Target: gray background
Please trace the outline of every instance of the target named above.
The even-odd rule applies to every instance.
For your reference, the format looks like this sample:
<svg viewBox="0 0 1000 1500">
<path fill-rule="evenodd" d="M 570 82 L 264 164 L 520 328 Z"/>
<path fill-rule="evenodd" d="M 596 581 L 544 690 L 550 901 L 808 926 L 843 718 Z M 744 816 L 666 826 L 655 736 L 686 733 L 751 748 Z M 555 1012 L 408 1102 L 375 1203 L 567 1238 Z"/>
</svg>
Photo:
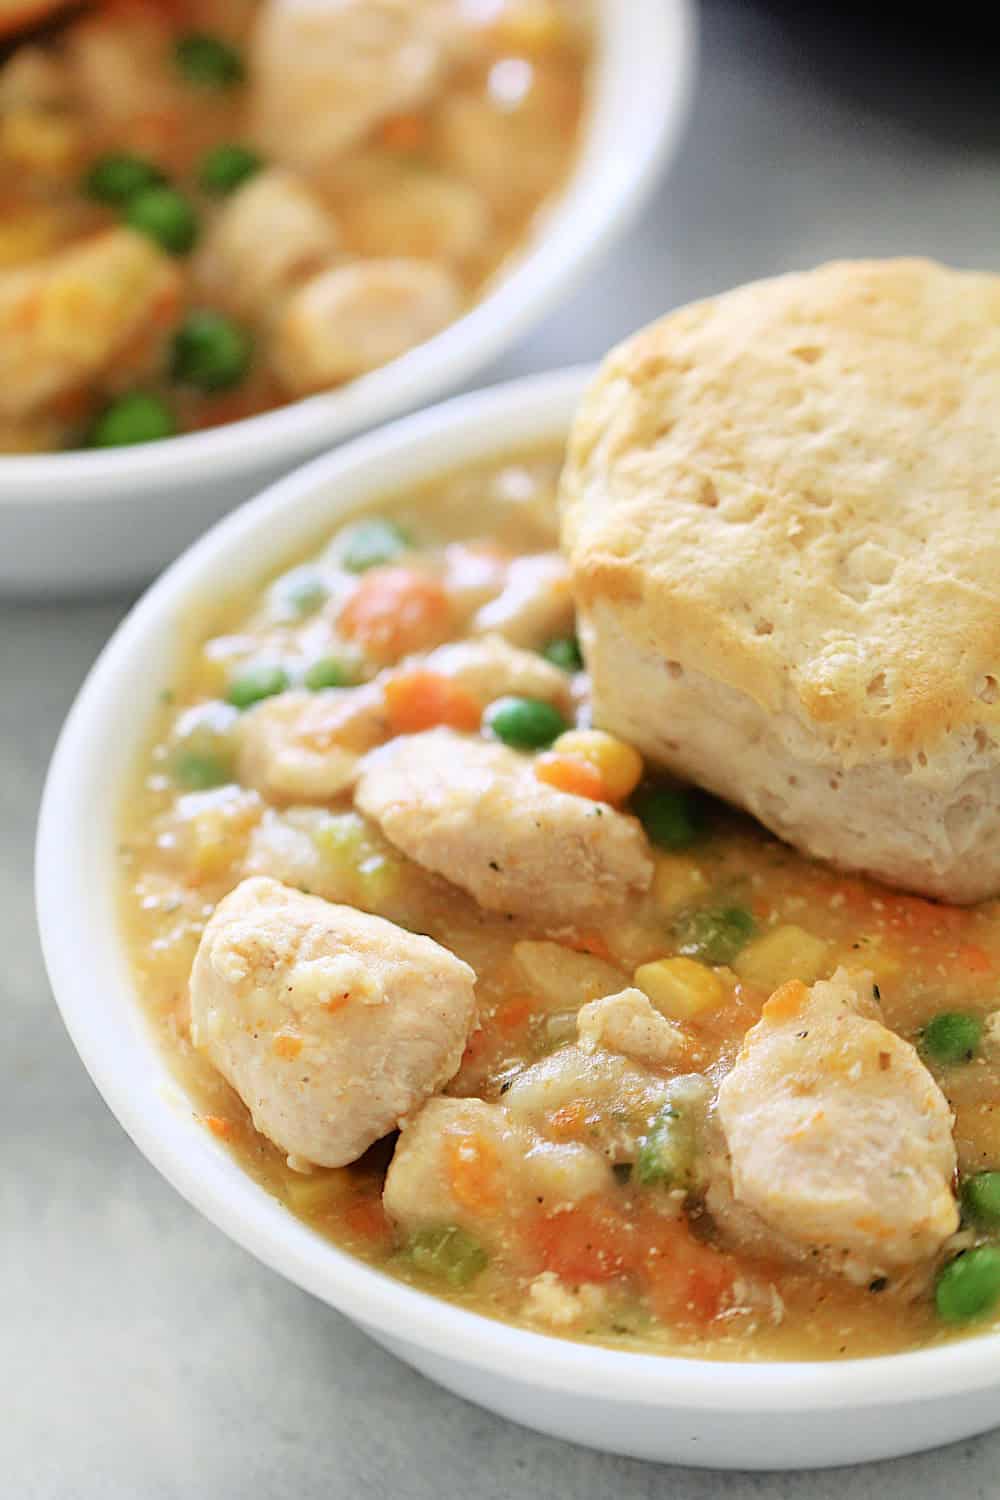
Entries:
<svg viewBox="0 0 1000 1500">
<path fill-rule="evenodd" d="M 85 671 L 129 602 L 121 599 L 98 605 L 0 609 L 0 1494 L 15 1500 L 230 1500 L 335 1500 L 367 1494 L 401 1497 L 641 1497 L 665 1494 L 690 1500 L 726 1495 L 843 1500 L 997 1496 L 1000 1433 L 928 1456 L 862 1469 L 814 1475 L 736 1476 L 658 1468 L 587 1452 L 519 1430 L 443 1393 L 384 1354 L 339 1317 L 254 1263 L 188 1208 L 146 1165 L 105 1110 L 70 1048 L 52 1004 L 35 939 L 31 890 L 33 824 L 44 771 L 58 726 Z M 741 280 L 841 254 L 925 252 L 970 265 L 995 267 L 1000 199 L 1000 131 L 994 55 L 971 40 L 914 35 L 912 11 L 897 23 L 880 8 L 876 32 L 839 5 L 714 2 L 704 5 L 701 69 L 694 114 L 679 158 L 630 243 L 581 292 L 483 382 L 596 356 L 619 336 L 673 304 Z"/>
</svg>

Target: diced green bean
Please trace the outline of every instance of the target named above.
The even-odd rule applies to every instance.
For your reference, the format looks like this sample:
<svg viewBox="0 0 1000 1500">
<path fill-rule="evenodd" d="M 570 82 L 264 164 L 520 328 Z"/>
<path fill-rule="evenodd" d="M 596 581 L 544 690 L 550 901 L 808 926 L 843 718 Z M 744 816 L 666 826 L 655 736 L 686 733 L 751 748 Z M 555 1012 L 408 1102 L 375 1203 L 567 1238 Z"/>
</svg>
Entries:
<svg viewBox="0 0 1000 1500">
<path fill-rule="evenodd" d="M 465 1286 L 483 1271 L 488 1262 L 488 1256 L 478 1241 L 457 1225 L 419 1229 L 411 1236 L 407 1248 L 412 1263 L 418 1270 L 442 1279 L 454 1286 Z"/>
<path fill-rule="evenodd" d="M 657 1116 L 652 1126 L 639 1145 L 634 1168 L 635 1180 L 642 1186 L 663 1185 L 671 1187 L 684 1185 L 690 1177 L 694 1153 L 694 1136 L 690 1123 L 673 1104 L 666 1104 Z"/>
<path fill-rule="evenodd" d="M 731 962 L 755 933 L 755 924 L 752 915 L 743 908 L 736 907 L 706 908 L 690 912 L 678 922 L 675 928 L 679 954 L 714 965 L 725 965 Z"/>
</svg>

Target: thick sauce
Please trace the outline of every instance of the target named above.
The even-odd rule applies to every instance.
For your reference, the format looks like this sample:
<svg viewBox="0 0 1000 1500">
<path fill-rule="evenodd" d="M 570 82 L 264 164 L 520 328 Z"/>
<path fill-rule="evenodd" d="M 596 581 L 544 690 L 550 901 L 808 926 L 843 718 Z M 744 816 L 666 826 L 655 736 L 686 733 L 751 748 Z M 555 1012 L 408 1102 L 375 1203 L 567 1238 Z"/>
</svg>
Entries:
<svg viewBox="0 0 1000 1500">
<path fill-rule="evenodd" d="M 858 1285 L 757 1247 L 752 1254 L 724 1240 L 706 1209 L 698 1162 L 712 1120 L 701 1118 L 691 1160 L 673 1179 L 663 1166 L 655 1109 L 638 1118 L 634 1099 L 565 1091 L 556 1106 L 533 1113 L 530 1125 L 542 1142 L 591 1145 L 615 1164 L 602 1189 L 554 1212 L 542 1193 L 523 1199 L 506 1219 L 496 1204 L 501 1162 L 488 1136 L 460 1127 L 447 1186 L 465 1217 L 450 1242 L 387 1216 L 380 1199 L 394 1138 L 389 1137 L 348 1168 L 298 1172 L 255 1130 L 240 1100 L 190 1044 L 187 983 L 200 935 L 217 902 L 247 874 L 264 874 L 328 899 L 352 904 L 435 939 L 476 969 L 479 1020 L 446 1096 L 497 1102 L 517 1099 L 525 1070 L 574 1043 L 579 1006 L 636 983 L 676 1022 L 684 1039 L 681 1061 L 644 1067 L 652 1096 L 668 1097 L 673 1078 L 699 1075 L 710 1093 L 730 1067 L 770 993 L 789 978 L 812 982 L 839 967 L 873 974 L 887 1026 L 916 1043 L 955 1112 L 955 1135 L 962 1178 L 1000 1166 L 1000 1054 L 991 1024 L 1000 970 L 1000 907 L 951 908 L 887 890 L 808 862 L 740 817 L 681 793 L 649 892 L 582 923 L 556 925 L 478 908 L 470 896 L 405 857 L 352 804 L 351 792 L 312 803 L 284 792 L 270 797 L 236 781 L 240 735 L 265 694 L 342 681 L 358 682 L 480 628 L 518 557 L 552 552 L 558 454 L 544 452 L 449 477 L 389 501 L 379 513 L 390 526 L 359 531 L 352 524 L 248 598 L 220 603 L 209 634 L 176 673 L 149 756 L 123 815 L 123 917 L 138 982 L 153 1023 L 200 1120 L 228 1145 L 245 1169 L 319 1232 L 386 1272 L 491 1316 L 622 1348 L 733 1359 L 850 1357 L 922 1347 L 953 1335 L 934 1304 L 934 1265 L 898 1281 Z M 567 669 L 563 716 L 586 724 L 586 680 L 574 667 L 566 602 L 553 579 L 509 628 L 523 647 L 547 652 Z M 689 964 L 682 1001 L 648 967 L 683 956 Z M 943 1013 L 965 1016 L 969 1046 L 922 1029 Z M 941 1259 L 989 1236 L 981 1224 L 961 1230 Z"/>
</svg>

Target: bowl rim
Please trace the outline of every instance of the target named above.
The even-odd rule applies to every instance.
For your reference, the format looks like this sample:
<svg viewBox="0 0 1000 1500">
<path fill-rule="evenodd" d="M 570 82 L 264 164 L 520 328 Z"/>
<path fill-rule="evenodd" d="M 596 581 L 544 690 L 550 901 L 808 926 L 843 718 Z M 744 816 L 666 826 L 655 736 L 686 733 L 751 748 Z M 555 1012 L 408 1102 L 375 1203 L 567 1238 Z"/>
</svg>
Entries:
<svg viewBox="0 0 1000 1500">
<path fill-rule="evenodd" d="M 67 1030 L 104 1100 L 140 1150 L 190 1203 L 260 1261 L 362 1325 L 433 1356 L 547 1389 L 652 1407 L 776 1414 L 904 1404 L 971 1393 L 1000 1385 L 1000 1333 L 986 1333 L 951 1344 L 898 1354 L 840 1361 L 733 1362 L 622 1351 L 576 1342 L 502 1323 L 441 1300 L 368 1267 L 311 1230 L 248 1176 L 201 1125 L 169 1071 L 135 994 L 112 904 L 94 924 L 95 891 L 112 880 L 118 807 L 94 815 L 94 792 L 112 742 L 131 765 L 147 732 L 132 690 L 142 683 L 154 642 L 176 641 L 178 628 L 205 589 L 233 579 L 246 551 L 263 555 L 280 535 L 279 551 L 313 538 L 323 525 L 464 460 L 489 459 L 564 433 L 590 371 L 580 367 L 508 383 L 446 402 L 366 436 L 299 469 L 220 522 L 166 571 L 119 625 L 80 688 L 52 756 L 40 812 L 35 866 L 38 921 L 50 981 Z M 117 713 L 123 732 L 109 737 L 106 721 Z"/>
<path fill-rule="evenodd" d="M 301 460 L 328 444 L 433 400 L 487 366 L 575 288 L 602 254 L 633 222 L 679 138 L 693 94 L 698 29 L 692 0 L 596 0 L 597 67 L 582 146 L 570 178 L 506 270 L 471 309 L 433 338 L 386 365 L 331 392 L 302 398 L 265 413 L 198 432 L 128 448 L 31 455 L 0 455 L 0 507 L 9 502 L 66 502 L 68 484 L 80 489 L 77 500 L 103 498 L 107 486 L 177 483 L 198 478 L 209 465 L 214 478 L 237 477 L 264 466 Z"/>
</svg>

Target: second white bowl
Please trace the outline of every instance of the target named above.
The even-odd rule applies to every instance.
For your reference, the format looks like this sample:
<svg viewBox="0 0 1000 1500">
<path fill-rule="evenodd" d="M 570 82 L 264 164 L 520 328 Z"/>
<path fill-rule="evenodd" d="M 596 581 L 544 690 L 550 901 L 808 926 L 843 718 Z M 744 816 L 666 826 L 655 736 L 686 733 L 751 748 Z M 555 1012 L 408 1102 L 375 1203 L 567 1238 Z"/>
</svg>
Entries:
<svg viewBox="0 0 1000 1500">
<path fill-rule="evenodd" d="M 598 44 L 593 98 L 578 165 L 566 189 L 506 276 L 468 314 L 430 341 L 390 364 L 336 391 L 296 402 L 264 415 L 201 433 L 128 449 L 0 458 L 0 596 L 28 597 L 46 593 L 83 593 L 143 583 L 218 517 L 305 458 L 352 433 L 429 402 L 484 368 L 571 291 L 598 256 L 624 234 L 680 135 L 691 91 L 695 32 L 691 0 L 597 0 Z"/>
</svg>

